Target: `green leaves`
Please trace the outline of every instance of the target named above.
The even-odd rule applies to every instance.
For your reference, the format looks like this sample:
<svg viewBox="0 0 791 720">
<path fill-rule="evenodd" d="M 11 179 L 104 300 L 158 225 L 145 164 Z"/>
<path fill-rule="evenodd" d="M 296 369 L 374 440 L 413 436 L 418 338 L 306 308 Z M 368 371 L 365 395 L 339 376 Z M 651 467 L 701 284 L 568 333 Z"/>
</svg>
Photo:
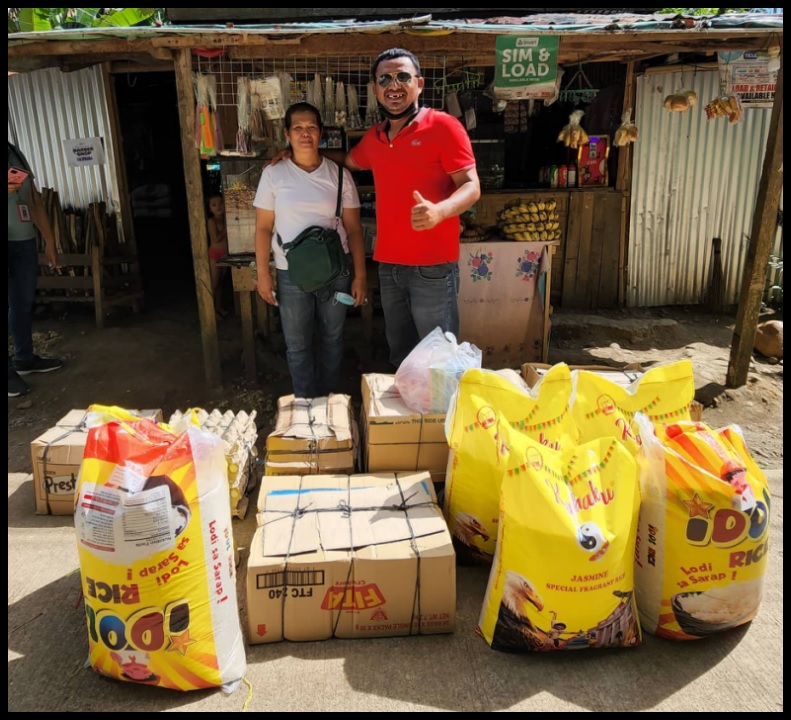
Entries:
<svg viewBox="0 0 791 720">
<path fill-rule="evenodd" d="M 167 22 L 164 8 L 9 8 L 8 17 L 8 33 L 48 31 L 62 29 L 81 29 L 111 27 L 127 27 L 155 25 L 162 25 Z"/>
</svg>

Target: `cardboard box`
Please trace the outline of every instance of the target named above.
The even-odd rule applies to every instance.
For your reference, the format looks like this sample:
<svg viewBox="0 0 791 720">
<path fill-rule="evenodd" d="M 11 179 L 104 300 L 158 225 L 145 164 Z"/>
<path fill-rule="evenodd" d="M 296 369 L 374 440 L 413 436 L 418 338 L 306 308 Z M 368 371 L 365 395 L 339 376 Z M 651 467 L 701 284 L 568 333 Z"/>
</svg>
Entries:
<svg viewBox="0 0 791 720">
<path fill-rule="evenodd" d="M 266 439 L 267 454 L 265 469 L 267 475 L 302 475 L 322 473 L 334 473 L 353 474 L 356 468 L 359 449 L 359 433 L 349 395 L 331 394 L 327 397 L 304 399 L 290 395 L 279 398 L 275 428 Z"/>
<path fill-rule="evenodd" d="M 644 369 L 637 363 L 630 363 L 617 368 L 607 366 L 591 365 L 569 365 L 570 371 L 581 370 L 593 372 L 604 377 L 622 387 L 627 387 L 644 374 Z M 522 367 L 522 376 L 529 387 L 533 388 L 543 377 L 553 365 L 542 363 L 524 363 Z"/>
<path fill-rule="evenodd" d="M 428 472 L 399 474 L 268 477 L 263 480 L 258 502 L 258 526 L 251 541 L 246 578 L 249 643 L 254 644 L 285 640 L 306 641 L 446 633 L 455 629 L 456 585 L 456 561 L 451 539 Z"/>
<path fill-rule="evenodd" d="M 51 428 L 30 443 L 34 481 L 35 514 L 72 515 L 74 511 L 75 494 L 79 472 L 87 439 L 87 429 L 82 424 L 86 416 L 86 411 L 81 409 L 73 409 L 63 417 Z M 139 411 L 130 409 L 128 412 L 159 422 L 163 422 L 163 414 L 160 408 Z"/>
<path fill-rule="evenodd" d="M 386 374 L 363 374 L 361 387 L 363 408 L 366 419 L 366 432 L 370 442 L 374 444 L 429 443 L 446 443 L 445 432 L 445 413 L 423 414 L 413 411 L 406 405 L 395 387 L 395 376 Z"/>
<path fill-rule="evenodd" d="M 618 368 L 593 365 L 588 366 L 574 365 L 569 366 L 571 371 L 582 370 L 593 372 L 609 380 L 622 387 L 627 388 L 634 382 L 643 376 L 645 371 L 639 363 L 631 363 Z M 548 364 L 536 363 L 524 363 L 522 367 L 522 376 L 530 388 L 534 387 L 552 366 Z M 690 407 L 691 420 L 697 422 L 701 421 L 703 406 L 697 401 L 693 400 Z"/>
<path fill-rule="evenodd" d="M 368 472 L 411 471 L 427 471 L 444 479 L 448 457 L 448 447 L 445 435 L 445 414 L 438 413 L 428 414 L 417 413 L 406 405 L 395 387 L 395 376 L 384 374 L 364 374 L 362 378 L 362 414 L 363 458 L 364 468 Z"/>
</svg>

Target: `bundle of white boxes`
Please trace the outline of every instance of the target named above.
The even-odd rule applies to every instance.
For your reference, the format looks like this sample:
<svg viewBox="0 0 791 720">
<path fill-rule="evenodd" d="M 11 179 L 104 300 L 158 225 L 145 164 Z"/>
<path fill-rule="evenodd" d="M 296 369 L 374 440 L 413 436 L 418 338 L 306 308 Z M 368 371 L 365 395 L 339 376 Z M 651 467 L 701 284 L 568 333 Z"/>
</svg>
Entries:
<svg viewBox="0 0 791 720">
<path fill-rule="evenodd" d="M 244 519 L 248 505 L 247 490 L 254 477 L 257 454 L 256 444 L 258 432 L 255 422 L 257 411 L 249 413 L 242 411 L 235 413 L 230 410 L 223 413 L 216 408 L 210 412 L 202 409 L 195 412 L 200 428 L 221 438 L 225 444 L 225 454 L 227 462 L 231 509 L 233 516 Z M 177 410 L 169 419 L 169 425 L 177 425 L 185 414 Z"/>
</svg>

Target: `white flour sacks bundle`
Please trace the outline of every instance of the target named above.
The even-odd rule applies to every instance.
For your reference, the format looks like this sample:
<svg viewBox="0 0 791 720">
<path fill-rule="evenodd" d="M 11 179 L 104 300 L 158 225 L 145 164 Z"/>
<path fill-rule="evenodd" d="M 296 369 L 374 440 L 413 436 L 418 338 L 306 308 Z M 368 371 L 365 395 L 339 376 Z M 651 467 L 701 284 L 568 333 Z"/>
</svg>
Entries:
<svg viewBox="0 0 791 720">
<path fill-rule="evenodd" d="M 96 672 L 120 680 L 184 691 L 217 686 L 230 693 L 240 684 L 247 667 L 239 617 L 227 472 L 222 439 L 187 422 L 183 432 L 109 408 L 104 423 L 90 428 L 78 481 L 75 523 L 89 644 L 89 664 Z"/>
<path fill-rule="evenodd" d="M 636 462 L 627 449 L 613 438 L 603 438 L 558 452 L 539 444 L 513 430 L 509 435 L 511 449 L 508 469 L 502 483 L 497 549 L 477 630 L 493 649 L 506 652 L 548 652 L 592 648 L 637 647 L 642 639 L 634 593 L 634 548 L 640 497 Z"/>
<path fill-rule="evenodd" d="M 715 635 L 752 621 L 758 610 L 762 597 L 768 557 L 770 502 L 767 478 L 753 460 L 736 425 L 716 431 L 701 423 L 682 422 L 670 425 L 656 425 L 655 434 L 643 428 L 643 451 L 638 456 L 643 497 L 637 541 L 635 580 L 638 606 L 643 630 L 671 640 L 693 640 Z M 646 419 L 638 415 L 638 424 L 647 425 Z"/>
</svg>

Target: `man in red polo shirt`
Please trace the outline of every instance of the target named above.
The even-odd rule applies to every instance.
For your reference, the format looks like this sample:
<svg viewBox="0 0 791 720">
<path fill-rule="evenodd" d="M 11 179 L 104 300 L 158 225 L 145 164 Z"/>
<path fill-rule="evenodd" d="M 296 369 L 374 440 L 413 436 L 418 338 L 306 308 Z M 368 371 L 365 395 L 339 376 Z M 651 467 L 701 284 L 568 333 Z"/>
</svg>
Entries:
<svg viewBox="0 0 791 720">
<path fill-rule="evenodd" d="M 456 118 L 444 112 L 420 106 L 418 101 L 425 83 L 417 58 L 409 50 L 394 48 L 382 52 L 371 66 L 377 100 L 385 120 L 371 128 L 345 158 L 345 166 L 353 171 L 372 170 L 375 184 L 377 232 L 374 259 L 379 262 L 380 293 L 385 319 L 391 361 L 397 368 L 419 341 L 437 326 L 458 336 L 459 328 L 458 294 L 459 276 L 459 217 L 480 198 L 480 188 L 472 146 L 465 128 Z"/>
</svg>

